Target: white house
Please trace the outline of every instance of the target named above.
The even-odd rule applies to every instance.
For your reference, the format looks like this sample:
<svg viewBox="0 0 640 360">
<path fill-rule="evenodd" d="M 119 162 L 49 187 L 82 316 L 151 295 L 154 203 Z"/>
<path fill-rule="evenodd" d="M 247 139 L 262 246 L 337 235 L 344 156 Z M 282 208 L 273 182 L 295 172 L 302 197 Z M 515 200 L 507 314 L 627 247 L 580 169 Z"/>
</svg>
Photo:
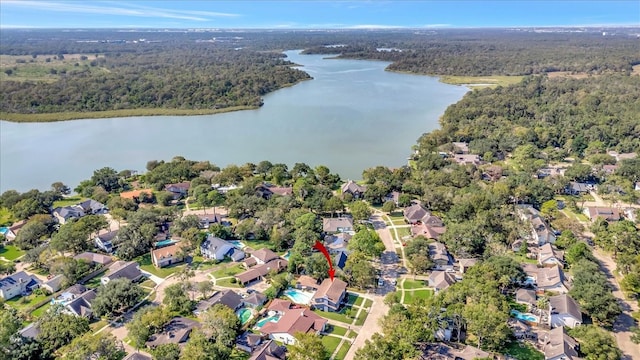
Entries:
<svg viewBox="0 0 640 360">
<path fill-rule="evenodd" d="M 229 242 L 214 236 L 209 235 L 205 241 L 202 244 L 200 248 L 202 256 L 210 259 L 219 260 L 223 260 L 225 256 L 233 250 L 234 246 Z"/>
<path fill-rule="evenodd" d="M 39 287 L 42 282 L 38 278 L 23 271 L 21 271 L 4 278 L 0 279 L 0 297 L 6 300 L 11 299 L 22 294 L 25 294 Z"/>
<path fill-rule="evenodd" d="M 269 307 L 269 311 L 274 311 L 282 316 L 277 322 L 268 322 L 259 329 L 261 333 L 268 336 L 270 339 L 278 341 L 288 345 L 296 343 L 294 336 L 298 332 L 318 334 L 324 330 L 328 321 L 307 308 L 292 308 L 292 303 L 288 301 L 279 299 L 274 299 Z"/>
<path fill-rule="evenodd" d="M 555 296 L 549 298 L 549 327 L 558 327 L 567 326 L 572 328 L 578 325 L 582 324 L 582 313 L 579 305 L 573 298 L 566 294 L 563 294 Z"/>
<path fill-rule="evenodd" d="M 563 252 L 556 249 L 549 243 L 546 243 L 539 248 L 538 259 L 538 263 L 543 266 L 553 266 L 557 265 L 563 267 L 564 256 Z"/>
</svg>

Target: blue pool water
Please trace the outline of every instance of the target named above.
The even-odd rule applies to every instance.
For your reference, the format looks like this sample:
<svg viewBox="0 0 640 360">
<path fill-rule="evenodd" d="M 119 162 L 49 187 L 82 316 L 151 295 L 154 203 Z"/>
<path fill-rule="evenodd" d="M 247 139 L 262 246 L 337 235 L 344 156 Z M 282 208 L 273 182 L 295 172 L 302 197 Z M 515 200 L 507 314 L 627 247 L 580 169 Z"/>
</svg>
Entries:
<svg viewBox="0 0 640 360">
<path fill-rule="evenodd" d="M 286 296 L 290 299 L 295 303 L 300 304 L 307 305 L 310 303 L 314 293 L 299 290 L 291 288 L 289 288 L 283 292 L 285 296 Z"/>
<path fill-rule="evenodd" d="M 0 234 L 4 235 L 8 232 L 8 228 L 6 227 L 0 227 Z"/>
<path fill-rule="evenodd" d="M 281 316 L 279 315 L 274 315 L 263 319 L 257 322 L 256 325 L 259 328 L 263 326 L 268 322 L 278 322 Z"/>
<path fill-rule="evenodd" d="M 162 247 L 171 245 L 177 242 L 177 241 L 170 239 L 166 239 L 168 240 L 164 240 L 156 242 L 155 245 L 157 247 Z"/>
<path fill-rule="evenodd" d="M 240 241 L 238 240 L 233 240 L 228 242 L 238 249 L 242 249 L 246 247 L 246 245 Z"/>
<path fill-rule="evenodd" d="M 288 260 L 289 260 L 290 254 L 290 250 L 288 250 L 282 257 L 283 259 Z"/>
<path fill-rule="evenodd" d="M 531 314 L 527 313 L 522 313 L 516 310 L 511 310 L 510 313 L 515 317 L 520 320 L 528 322 L 532 322 L 536 323 L 539 322 L 537 317 Z"/>
</svg>

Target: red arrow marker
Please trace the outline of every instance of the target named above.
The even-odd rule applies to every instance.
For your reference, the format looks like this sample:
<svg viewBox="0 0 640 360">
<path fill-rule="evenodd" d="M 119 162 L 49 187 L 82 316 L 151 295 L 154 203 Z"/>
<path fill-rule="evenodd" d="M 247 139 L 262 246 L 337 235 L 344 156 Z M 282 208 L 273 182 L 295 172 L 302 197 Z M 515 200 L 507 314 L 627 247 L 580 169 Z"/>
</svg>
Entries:
<svg viewBox="0 0 640 360">
<path fill-rule="evenodd" d="M 324 245 L 317 240 L 316 241 L 313 247 L 314 248 L 323 253 L 323 254 L 327 260 L 329 265 L 329 268 L 328 273 L 331 280 L 332 282 L 334 279 L 335 273 L 335 269 L 333 269 L 332 264 L 331 258 L 327 250 Z"/>
</svg>

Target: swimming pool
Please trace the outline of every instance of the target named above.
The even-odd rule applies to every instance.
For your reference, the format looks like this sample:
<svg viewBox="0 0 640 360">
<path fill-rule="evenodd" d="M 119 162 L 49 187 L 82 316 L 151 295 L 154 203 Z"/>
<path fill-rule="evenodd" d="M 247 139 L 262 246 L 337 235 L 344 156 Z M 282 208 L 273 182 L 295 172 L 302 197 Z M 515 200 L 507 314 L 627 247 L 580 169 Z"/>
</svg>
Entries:
<svg viewBox="0 0 640 360">
<path fill-rule="evenodd" d="M 290 250 L 288 250 L 282 257 L 283 259 L 288 260 L 289 260 L 290 256 Z"/>
<path fill-rule="evenodd" d="M 528 313 L 522 313 L 516 310 L 511 310 L 510 313 L 515 317 L 520 320 L 528 322 L 538 323 L 539 322 L 538 317 L 532 314 Z"/>
<path fill-rule="evenodd" d="M 9 229 L 6 227 L 0 227 L 0 234 L 5 235 L 7 234 L 5 233 L 7 233 Z"/>
<path fill-rule="evenodd" d="M 274 323 L 278 322 L 281 316 L 279 315 L 274 315 L 263 319 L 257 322 L 256 325 L 257 328 L 261 328 L 263 326 L 268 322 L 274 322 Z"/>
<path fill-rule="evenodd" d="M 314 293 L 299 290 L 291 288 L 289 288 L 283 292 L 285 296 L 286 296 L 294 302 L 294 303 L 306 305 L 310 304 L 312 298 L 314 294 Z"/>
<path fill-rule="evenodd" d="M 168 240 L 164 240 L 156 242 L 155 245 L 157 247 L 163 247 L 171 245 L 175 243 L 177 243 L 177 241 L 170 239 L 166 239 Z"/>
<path fill-rule="evenodd" d="M 240 320 L 241 324 L 242 325 L 246 324 L 252 317 L 253 315 L 251 310 L 247 308 L 242 308 L 236 312 L 236 314 Z"/>
<path fill-rule="evenodd" d="M 246 245 L 242 242 L 238 240 L 233 240 L 228 242 L 238 249 L 242 249 L 246 247 Z"/>
</svg>

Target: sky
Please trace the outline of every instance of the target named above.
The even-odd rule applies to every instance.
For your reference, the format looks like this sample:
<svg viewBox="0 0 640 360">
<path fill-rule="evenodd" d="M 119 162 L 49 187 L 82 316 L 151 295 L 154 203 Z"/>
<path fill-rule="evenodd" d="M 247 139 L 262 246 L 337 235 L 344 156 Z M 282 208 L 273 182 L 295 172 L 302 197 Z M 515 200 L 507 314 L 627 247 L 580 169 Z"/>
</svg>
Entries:
<svg viewBox="0 0 640 360">
<path fill-rule="evenodd" d="M 562 26 L 640 26 L 640 0 L 618 1 L 564 1 L 560 0 L 522 1 L 501 0 L 497 1 L 466 0 L 432 1 L 378 1 L 374 0 L 348 1 L 240 1 L 156 1 L 146 0 L 128 1 L 0 0 L 0 27 L 5 28 L 277 28 L 281 29 L 372 28 L 434 28 L 489 27 Z"/>
</svg>

